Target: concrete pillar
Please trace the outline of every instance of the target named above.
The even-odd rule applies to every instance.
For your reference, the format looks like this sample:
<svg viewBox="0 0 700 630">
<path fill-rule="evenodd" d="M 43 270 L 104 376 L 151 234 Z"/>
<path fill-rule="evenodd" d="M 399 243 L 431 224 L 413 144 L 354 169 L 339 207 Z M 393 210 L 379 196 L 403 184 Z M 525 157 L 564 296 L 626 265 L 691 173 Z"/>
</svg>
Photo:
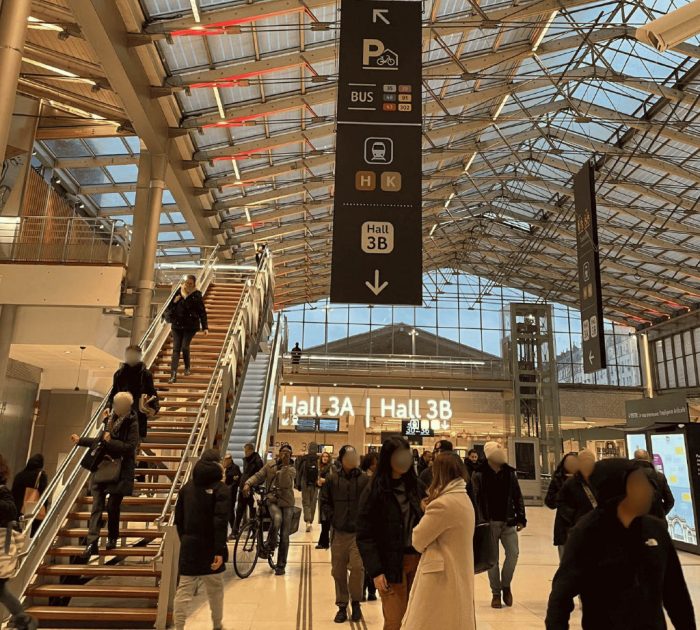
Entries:
<svg viewBox="0 0 700 630">
<path fill-rule="evenodd" d="M 348 443 L 355 447 L 358 453 L 363 454 L 366 450 L 364 445 L 366 440 L 366 432 L 365 419 L 364 415 L 360 414 L 349 419 L 348 434 Z"/>
<path fill-rule="evenodd" d="M 654 396 L 653 375 L 651 361 L 651 355 L 648 337 L 648 333 L 641 333 L 638 337 L 639 341 L 640 357 L 641 364 L 640 366 L 642 377 L 642 383 L 644 390 L 644 397 L 649 398 L 653 398 Z"/>
<path fill-rule="evenodd" d="M 5 304 L 1 306 L 0 317 L 0 403 L 5 399 L 3 397 L 7 373 L 11 345 L 13 336 L 17 306 Z"/>
<path fill-rule="evenodd" d="M 15 98 L 25 42 L 27 29 L 27 22 L 31 9 L 31 0 L 4 0 L 0 6 L 0 84 L 3 88 L 0 92 L 0 164 L 4 161 L 15 102 Z"/>
<path fill-rule="evenodd" d="M 132 229 L 131 243 L 127 273 L 127 287 L 131 289 L 137 289 L 141 274 L 141 267 L 146 240 L 146 230 L 148 222 L 148 214 L 150 194 L 151 170 L 151 154 L 146 150 L 142 150 L 139 157 L 137 182 Z"/>
<path fill-rule="evenodd" d="M 151 160 L 151 172 L 150 191 L 146 226 L 141 264 L 141 270 L 138 285 L 138 299 L 133 322 L 131 338 L 131 343 L 139 343 L 149 324 L 151 303 L 154 290 L 154 278 L 158 236 L 162 206 L 162 197 L 165 186 L 165 176 L 167 164 L 166 155 L 152 155 Z"/>
</svg>

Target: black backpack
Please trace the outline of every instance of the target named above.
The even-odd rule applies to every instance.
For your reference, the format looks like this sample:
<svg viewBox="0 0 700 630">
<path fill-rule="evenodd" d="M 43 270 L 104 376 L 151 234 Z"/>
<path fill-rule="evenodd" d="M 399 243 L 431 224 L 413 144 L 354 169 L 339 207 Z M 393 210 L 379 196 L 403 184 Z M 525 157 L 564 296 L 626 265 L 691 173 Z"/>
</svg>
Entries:
<svg viewBox="0 0 700 630">
<path fill-rule="evenodd" d="M 318 459 L 315 455 L 307 458 L 306 463 L 306 469 L 305 473 L 306 481 L 306 485 L 316 485 L 319 476 L 318 467 Z"/>
</svg>

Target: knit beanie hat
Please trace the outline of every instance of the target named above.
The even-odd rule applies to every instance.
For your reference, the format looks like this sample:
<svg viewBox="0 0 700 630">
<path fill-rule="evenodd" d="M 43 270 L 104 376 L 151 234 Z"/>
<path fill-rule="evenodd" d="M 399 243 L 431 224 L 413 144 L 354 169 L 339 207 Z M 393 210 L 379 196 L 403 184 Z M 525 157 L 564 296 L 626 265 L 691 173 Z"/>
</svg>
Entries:
<svg viewBox="0 0 700 630">
<path fill-rule="evenodd" d="M 484 448 L 484 454 L 487 460 L 494 452 L 500 448 L 499 443 L 494 441 L 490 441 L 485 443 Z"/>
</svg>

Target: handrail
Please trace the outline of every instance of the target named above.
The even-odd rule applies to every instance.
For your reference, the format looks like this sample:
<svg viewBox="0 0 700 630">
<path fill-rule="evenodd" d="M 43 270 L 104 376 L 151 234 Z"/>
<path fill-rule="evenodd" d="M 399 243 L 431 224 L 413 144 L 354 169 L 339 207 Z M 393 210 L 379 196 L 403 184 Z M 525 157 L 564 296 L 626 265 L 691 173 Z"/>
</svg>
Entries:
<svg viewBox="0 0 700 630">
<path fill-rule="evenodd" d="M 75 480 L 81 472 L 88 472 L 80 467 L 80 458 L 75 457 L 82 449 L 75 444 L 69 452 L 67 456 L 52 478 L 42 494 L 42 501 L 37 505 L 32 513 L 23 517 L 23 526 L 26 532 L 30 528 L 42 506 L 49 502 L 64 477 L 72 466 L 72 471 L 62 487 L 69 487 Z M 148 345 L 144 350 L 144 360 L 153 350 L 152 345 L 159 342 L 159 335 L 154 333 L 160 330 L 166 330 L 168 325 L 164 321 L 163 317 L 165 312 L 179 286 L 175 286 L 168 299 L 162 306 L 141 339 L 142 347 Z M 55 514 L 63 503 L 55 500 L 50 505 L 44 518 L 27 548 L 20 555 L 21 560 L 16 571 L 15 576 L 24 568 L 24 560 L 35 548 L 35 543 L 42 538 L 42 533 L 50 526 L 57 527 L 61 524 L 56 522 Z M 200 287 L 206 288 L 210 282 L 219 247 L 213 249 L 197 275 L 197 282 Z M 87 437 L 98 427 L 108 400 L 109 393 L 104 398 L 82 432 L 81 437 Z M 25 580 L 31 579 L 35 571 L 35 567 L 33 571 L 25 572 Z M 155 359 L 155 355 L 145 361 L 147 367 Z M 38 562 L 43 558 L 43 554 L 39 554 Z M 22 584 L 22 593 L 27 585 Z"/>
<path fill-rule="evenodd" d="M 261 410 L 258 426 L 258 432 L 256 438 L 256 447 L 261 456 L 266 455 L 260 450 L 267 447 L 263 438 L 265 430 L 268 426 L 268 421 L 273 414 L 277 398 L 277 381 L 280 374 L 280 362 L 282 358 L 282 351 L 287 329 L 286 320 L 279 312 L 275 328 L 275 333 L 271 351 L 271 355 L 264 387 L 265 397 Z"/>
<path fill-rule="evenodd" d="M 188 475 L 183 475 L 186 466 L 189 470 L 189 459 L 192 453 L 197 451 L 192 448 L 196 436 L 199 436 L 198 446 L 201 446 L 202 436 L 206 434 L 204 421 L 207 417 L 213 405 L 214 399 L 223 379 L 223 368 L 228 364 L 228 360 L 233 353 L 232 348 L 234 337 L 234 332 L 238 329 L 241 318 L 250 298 L 251 290 L 258 285 L 259 280 L 271 265 L 269 258 L 265 258 L 262 264 L 257 268 L 252 282 L 246 281 L 245 289 L 234 312 L 223 342 L 222 347 L 198 411 L 182 456 L 161 513 L 155 522 L 161 527 L 166 524 L 166 520 L 171 510 L 176 486 L 181 477 L 183 483 Z"/>
</svg>

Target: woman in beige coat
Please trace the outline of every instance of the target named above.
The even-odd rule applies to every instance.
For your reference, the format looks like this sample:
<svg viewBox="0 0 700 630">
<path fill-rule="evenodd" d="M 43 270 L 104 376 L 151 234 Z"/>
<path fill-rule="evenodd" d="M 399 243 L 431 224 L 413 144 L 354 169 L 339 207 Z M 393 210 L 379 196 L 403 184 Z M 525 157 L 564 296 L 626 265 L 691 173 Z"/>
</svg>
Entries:
<svg viewBox="0 0 700 630">
<path fill-rule="evenodd" d="M 425 514 L 413 531 L 413 547 L 422 554 L 402 625 L 402 630 L 427 630 L 445 628 L 464 630 L 475 630 L 473 535 L 475 526 L 475 512 L 466 491 L 467 472 L 463 461 L 454 452 L 446 452 L 438 455 L 433 464 L 433 482 L 428 491 Z"/>
</svg>

